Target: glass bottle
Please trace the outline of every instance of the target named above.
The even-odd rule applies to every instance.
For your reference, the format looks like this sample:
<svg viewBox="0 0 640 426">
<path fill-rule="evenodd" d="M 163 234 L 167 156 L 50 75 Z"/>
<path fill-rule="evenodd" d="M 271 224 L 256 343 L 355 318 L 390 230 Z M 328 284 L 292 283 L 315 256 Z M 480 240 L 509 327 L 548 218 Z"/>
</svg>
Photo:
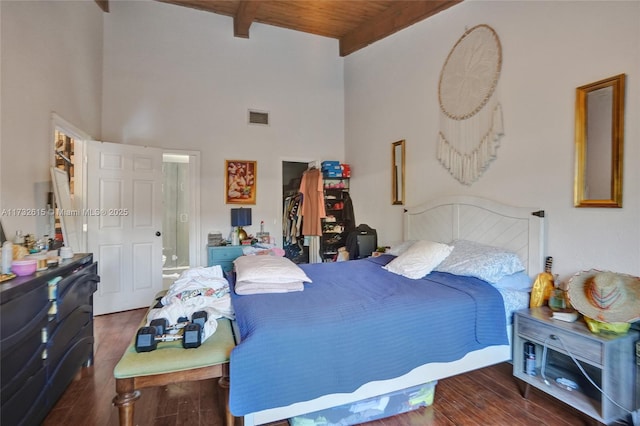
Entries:
<svg viewBox="0 0 640 426">
<path fill-rule="evenodd" d="M 565 310 L 569 307 L 567 301 L 566 293 L 561 287 L 559 278 L 557 273 L 554 278 L 554 288 L 550 297 L 548 303 L 549 308 L 555 311 Z"/>
<path fill-rule="evenodd" d="M 13 245 L 11 241 L 5 241 L 2 247 L 2 267 L 1 274 L 7 274 L 11 273 L 11 269 L 13 257 Z"/>
<path fill-rule="evenodd" d="M 25 243 L 25 239 L 23 234 L 21 230 L 17 230 L 19 231 L 16 231 L 16 235 L 14 240 L 14 244 L 19 245 L 24 245 Z"/>
</svg>

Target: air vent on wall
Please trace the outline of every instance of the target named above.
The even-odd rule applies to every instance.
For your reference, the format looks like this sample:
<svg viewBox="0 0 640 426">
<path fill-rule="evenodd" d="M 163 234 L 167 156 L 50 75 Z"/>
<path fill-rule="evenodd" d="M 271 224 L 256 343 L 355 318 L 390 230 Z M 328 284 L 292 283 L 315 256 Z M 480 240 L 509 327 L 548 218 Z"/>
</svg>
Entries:
<svg viewBox="0 0 640 426">
<path fill-rule="evenodd" d="M 268 126 L 269 124 L 269 113 L 264 111 L 250 110 L 249 111 L 249 124 L 265 125 Z"/>
</svg>

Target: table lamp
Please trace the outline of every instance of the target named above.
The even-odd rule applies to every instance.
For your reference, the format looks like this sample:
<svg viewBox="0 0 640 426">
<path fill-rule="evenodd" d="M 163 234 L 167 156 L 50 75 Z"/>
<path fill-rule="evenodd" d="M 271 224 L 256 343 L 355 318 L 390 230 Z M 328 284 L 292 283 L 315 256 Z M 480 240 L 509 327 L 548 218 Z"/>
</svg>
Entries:
<svg viewBox="0 0 640 426">
<path fill-rule="evenodd" d="M 251 226 L 251 208 L 231 208 L 231 223 L 232 227 L 237 227 L 238 237 L 240 241 L 247 239 L 247 234 L 245 230 L 244 232 L 243 226 Z"/>
</svg>

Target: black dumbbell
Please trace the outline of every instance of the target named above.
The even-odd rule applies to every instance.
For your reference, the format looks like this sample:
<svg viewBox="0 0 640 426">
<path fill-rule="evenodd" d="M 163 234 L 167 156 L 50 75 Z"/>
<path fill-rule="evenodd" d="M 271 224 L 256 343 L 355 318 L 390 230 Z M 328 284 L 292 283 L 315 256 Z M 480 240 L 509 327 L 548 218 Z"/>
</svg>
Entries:
<svg viewBox="0 0 640 426">
<path fill-rule="evenodd" d="M 200 324 L 203 330 L 208 318 L 208 315 L 206 311 L 198 311 L 193 313 L 191 320 L 191 322 L 196 324 Z"/>
<path fill-rule="evenodd" d="M 165 334 L 169 330 L 174 330 L 184 328 L 189 322 L 188 318 L 184 317 L 180 317 L 177 323 L 171 326 L 166 318 L 159 318 L 155 319 L 150 322 L 150 326 L 156 327 L 156 335 L 161 335 Z M 196 311 L 192 316 L 191 322 L 200 324 L 203 329 L 208 318 L 207 311 Z"/>
<path fill-rule="evenodd" d="M 196 348 L 200 346 L 202 342 L 202 328 L 199 324 L 189 323 L 183 327 L 181 334 L 166 334 L 158 335 L 155 327 L 151 326 L 141 327 L 136 334 L 135 346 L 136 352 L 149 352 L 155 350 L 158 342 L 164 342 L 169 341 L 182 340 L 182 346 L 185 348 Z"/>
<path fill-rule="evenodd" d="M 184 348 L 196 348 L 200 346 L 202 342 L 202 331 L 207 319 L 207 312 L 200 311 L 193 314 L 192 318 L 192 322 L 182 322 L 172 326 L 168 326 L 168 321 L 164 318 L 153 320 L 150 325 L 139 329 L 136 335 L 135 346 L 136 352 L 147 352 L 155 350 L 158 342 L 181 340 Z M 165 334 L 167 329 L 182 329 L 182 334 Z"/>
</svg>

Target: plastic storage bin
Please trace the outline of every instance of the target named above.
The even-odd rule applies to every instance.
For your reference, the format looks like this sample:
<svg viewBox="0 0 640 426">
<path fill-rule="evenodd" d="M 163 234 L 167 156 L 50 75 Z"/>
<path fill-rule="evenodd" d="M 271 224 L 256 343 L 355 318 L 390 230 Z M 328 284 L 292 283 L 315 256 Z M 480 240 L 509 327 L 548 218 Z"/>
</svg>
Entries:
<svg viewBox="0 0 640 426">
<path fill-rule="evenodd" d="M 289 425 L 294 426 L 348 426 L 392 416 L 414 410 L 418 408 L 432 405 L 434 399 L 437 380 L 425 384 L 356 402 L 338 407 L 334 407 L 295 417 L 289 419 Z"/>
</svg>

